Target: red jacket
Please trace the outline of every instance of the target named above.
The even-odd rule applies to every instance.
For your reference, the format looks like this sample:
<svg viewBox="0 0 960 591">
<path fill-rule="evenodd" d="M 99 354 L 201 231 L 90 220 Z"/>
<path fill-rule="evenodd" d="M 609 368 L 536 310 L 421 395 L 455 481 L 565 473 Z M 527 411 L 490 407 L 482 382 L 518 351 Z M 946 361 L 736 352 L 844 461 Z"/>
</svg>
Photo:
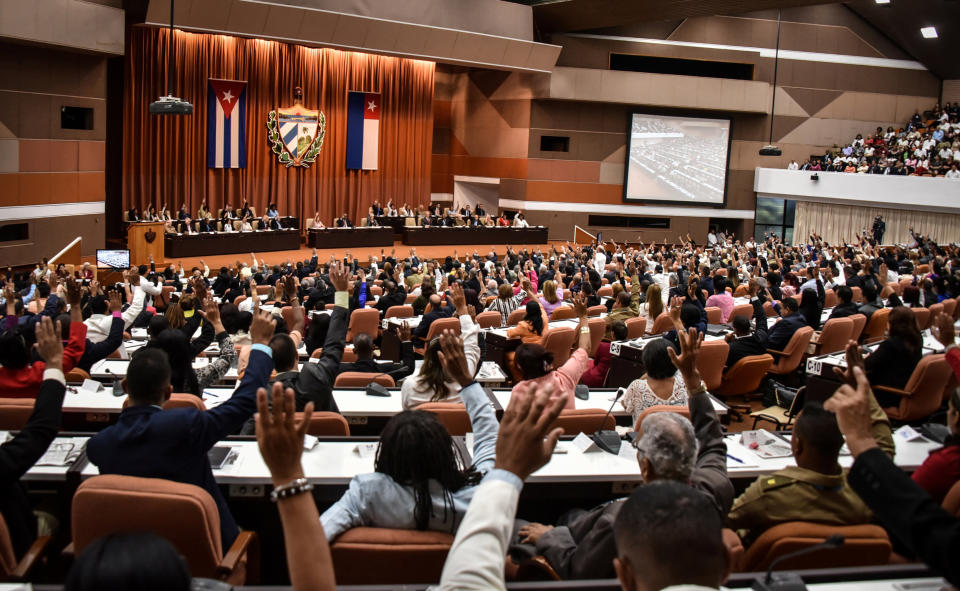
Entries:
<svg viewBox="0 0 960 591">
<path fill-rule="evenodd" d="M 596 352 L 592 365 L 588 369 L 581 377 L 580 382 L 592 388 L 598 388 L 602 387 L 611 364 L 610 343 L 606 341 L 601 341 Z"/>
<path fill-rule="evenodd" d="M 950 365 L 953 370 L 955 375 L 960 379 L 960 348 L 952 347 L 946 352 L 945 359 Z"/>
<path fill-rule="evenodd" d="M 960 478 L 960 441 L 951 442 L 948 438 L 947 445 L 940 449 L 933 451 L 919 468 L 912 475 L 913 481 L 927 492 L 934 501 L 941 504 L 950 489 Z"/>
<path fill-rule="evenodd" d="M 42 383 L 45 364 L 42 360 L 18 369 L 0 368 L 0 391 L 3 397 L 14 398 L 31 398 L 36 397 Z M 72 322 L 70 326 L 70 338 L 64 349 L 63 360 L 63 370 L 65 374 L 73 369 L 83 354 L 85 349 L 87 326 L 81 322 Z"/>
</svg>

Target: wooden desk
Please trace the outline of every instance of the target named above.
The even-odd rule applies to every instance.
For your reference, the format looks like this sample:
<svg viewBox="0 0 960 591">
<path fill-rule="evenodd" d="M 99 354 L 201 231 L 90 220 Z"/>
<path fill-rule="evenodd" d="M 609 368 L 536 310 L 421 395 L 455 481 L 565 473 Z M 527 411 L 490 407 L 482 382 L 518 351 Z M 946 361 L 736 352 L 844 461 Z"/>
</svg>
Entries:
<svg viewBox="0 0 960 591">
<path fill-rule="evenodd" d="M 313 229 L 308 230 L 307 246 L 315 248 L 346 248 L 386 246 L 394 246 L 393 230 L 389 227 L 356 227 L 354 228 L 335 228 Z"/>
<path fill-rule="evenodd" d="M 127 242 L 132 265 L 148 264 L 151 256 L 157 261 L 163 261 L 165 252 L 164 235 L 164 222 L 138 222 L 127 225 Z"/>
<path fill-rule="evenodd" d="M 548 228 L 544 227 L 517 228 L 507 227 L 430 227 L 405 227 L 403 231 L 403 243 L 410 246 L 443 245 L 501 244 L 522 245 L 546 244 L 548 239 Z"/>
</svg>

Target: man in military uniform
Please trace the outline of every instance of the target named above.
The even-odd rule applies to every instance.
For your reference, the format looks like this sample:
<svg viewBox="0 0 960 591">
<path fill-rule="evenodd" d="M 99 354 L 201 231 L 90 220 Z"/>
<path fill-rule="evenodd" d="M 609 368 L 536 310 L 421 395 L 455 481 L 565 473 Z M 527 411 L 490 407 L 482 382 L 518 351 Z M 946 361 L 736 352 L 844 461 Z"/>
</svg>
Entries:
<svg viewBox="0 0 960 591">
<path fill-rule="evenodd" d="M 822 403 L 809 403 L 797 418 L 791 440 L 791 445 L 797 465 L 758 478 L 735 502 L 728 516 L 728 526 L 738 531 L 747 545 L 765 530 L 780 523 L 792 521 L 806 521 L 838 526 L 868 523 L 872 518 L 871 512 L 847 482 L 846 471 L 841 468 L 837 460 L 844 441 L 837 424 L 835 415 L 823 409 Z M 895 451 L 889 420 L 873 397 L 871 403 L 872 432 L 875 438 L 886 453 L 892 457 Z"/>
</svg>

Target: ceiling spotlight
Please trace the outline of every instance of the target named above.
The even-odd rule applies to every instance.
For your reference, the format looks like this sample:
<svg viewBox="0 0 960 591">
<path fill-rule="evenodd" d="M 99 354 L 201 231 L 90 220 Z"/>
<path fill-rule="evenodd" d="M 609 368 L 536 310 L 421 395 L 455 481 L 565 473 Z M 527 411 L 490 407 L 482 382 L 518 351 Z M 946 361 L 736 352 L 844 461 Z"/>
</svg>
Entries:
<svg viewBox="0 0 960 591">
<path fill-rule="evenodd" d="M 891 3 L 891 0 L 875 0 L 876 4 L 881 5 L 886 5 Z"/>
<path fill-rule="evenodd" d="M 938 38 L 938 34 L 936 28 L 932 26 L 926 27 L 921 28 L 921 33 L 924 38 L 929 39 Z"/>
</svg>

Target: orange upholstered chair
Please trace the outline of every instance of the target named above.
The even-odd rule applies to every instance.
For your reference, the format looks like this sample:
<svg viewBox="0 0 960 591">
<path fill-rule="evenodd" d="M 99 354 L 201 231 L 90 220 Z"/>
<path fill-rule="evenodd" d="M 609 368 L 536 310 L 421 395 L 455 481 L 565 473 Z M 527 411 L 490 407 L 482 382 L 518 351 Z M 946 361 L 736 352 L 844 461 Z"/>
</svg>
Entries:
<svg viewBox="0 0 960 591">
<path fill-rule="evenodd" d="M 409 305 L 397 305 L 395 306 L 391 306 L 387 308 L 384 318 L 409 318 L 413 317 L 413 307 Z"/>
<path fill-rule="evenodd" d="M 736 362 L 724 375 L 720 387 L 711 392 L 716 396 L 726 398 L 737 396 L 747 397 L 757 392 L 761 385 L 767 372 L 773 364 L 773 357 L 768 354 L 745 357 Z M 750 411 L 749 406 L 735 404 L 736 408 L 743 409 L 745 413 Z M 739 416 L 736 412 L 733 416 Z"/>
<path fill-rule="evenodd" d="M 350 431 L 349 424 L 343 416 L 336 412 L 321 411 L 312 413 L 310 421 L 307 427 L 307 434 L 314 436 L 350 436 Z M 296 414 L 296 420 L 303 420 L 303 414 L 301 411 Z"/>
<path fill-rule="evenodd" d="M 606 297 L 612 297 L 613 293 L 613 286 L 605 285 L 597 290 L 597 296 L 601 298 Z"/>
<path fill-rule="evenodd" d="M 891 308 L 883 308 L 873 312 L 862 334 L 862 340 L 867 343 L 879 341 L 885 339 Z"/>
<path fill-rule="evenodd" d="M 201 412 L 207 410 L 203 402 L 202 398 L 190 393 L 172 393 L 170 397 L 162 406 L 163 410 L 183 408 L 193 408 Z M 122 404 L 122 408 L 128 408 L 132 403 L 129 397 L 126 397 Z"/>
<path fill-rule="evenodd" d="M 866 316 L 863 314 L 855 314 L 847 317 L 853 321 L 853 327 L 851 335 L 851 340 L 859 341 L 867 322 Z"/>
<path fill-rule="evenodd" d="M 563 427 L 565 435 L 575 435 L 579 433 L 592 433 L 600 429 L 611 430 L 615 429 L 615 418 L 611 415 L 607 415 L 605 410 L 601 409 L 563 409 L 552 427 Z"/>
<path fill-rule="evenodd" d="M 822 542 L 834 535 L 842 535 L 845 539 L 843 546 L 826 551 L 812 553 L 777 563 L 778 570 L 790 570 L 818 568 L 869 566 L 888 564 L 892 547 L 889 538 L 883 528 L 875 525 L 831 526 L 808 522 L 787 522 L 769 528 L 756 539 L 746 552 L 741 567 L 744 572 L 765 571 L 776 558 Z"/>
<path fill-rule="evenodd" d="M 729 352 L 729 345 L 723 340 L 705 341 L 701 347 L 701 351 L 697 361 L 697 368 L 708 390 L 713 391 L 721 386 L 723 375 L 723 371 Z"/>
<path fill-rule="evenodd" d="M 490 310 L 479 313 L 476 318 L 477 325 L 481 328 L 497 328 L 501 326 L 502 317 L 499 311 L 494 310 Z"/>
<path fill-rule="evenodd" d="M 361 309 L 358 308 L 351 313 L 346 340 L 351 343 L 354 336 L 361 333 L 370 335 L 374 340 L 378 336 L 379 322 L 380 318 L 378 310 L 365 308 Z"/>
<path fill-rule="evenodd" d="M 0 514 L 0 581 L 15 582 L 26 581 L 33 569 L 43 556 L 52 539 L 50 536 L 40 536 L 34 541 L 25 553 L 23 557 L 18 560 L 15 554 L 11 537 L 4 519 Z"/>
<path fill-rule="evenodd" d="M 628 332 L 628 336 L 627 338 L 631 340 L 644 337 L 647 319 L 646 317 L 636 317 L 634 318 L 628 318 L 625 322 Z"/>
<path fill-rule="evenodd" d="M 750 319 L 753 317 L 753 306 L 750 304 L 739 304 L 735 305 L 728 319 L 728 322 L 732 322 L 735 317 L 740 316 L 744 316 Z"/>
<path fill-rule="evenodd" d="M 86 371 L 82 369 L 78 368 L 73 368 L 73 369 L 65 373 L 65 381 L 68 383 L 82 383 L 86 379 L 90 379 L 90 374 Z"/>
<path fill-rule="evenodd" d="M 448 532 L 404 530 L 381 528 L 357 527 L 344 532 L 331 545 L 331 553 L 338 585 L 401 585 L 434 584 L 439 581 L 443 566 L 454 538 Z"/>
<path fill-rule="evenodd" d="M 550 321 L 553 321 L 569 319 L 576 319 L 576 312 L 572 306 L 568 306 L 564 305 L 566 306 L 561 306 L 555 309 L 549 317 Z"/>
<path fill-rule="evenodd" d="M 547 331 L 543 341 L 543 347 L 554 355 L 554 366 L 559 367 L 569 359 L 571 352 L 571 348 L 576 338 L 579 336 L 574 328 L 566 327 L 556 327 Z"/>
<path fill-rule="evenodd" d="M 33 411 L 35 400 L 34 398 L 0 398 L 0 430 L 21 430 L 27 423 Z"/>
<path fill-rule="evenodd" d="M 450 434 L 455 436 L 460 435 L 464 435 L 472 430 L 470 419 L 464 404 L 460 403 L 440 402 L 427 402 L 416 407 L 416 410 L 423 410 L 433 413 L 437 418 L 447 429 Z"/>
<path fill-rule="evenodd" d="M 911 308 L 914 314 L 918 328 L 922 331 L 929 326 L 932 316 L 929 308 L 917 307 L 915 308 Z"/>
<path fill-rule="evenodd" d="M 204 489 L 197 486 L 161 479 L 114 475 L 101 475 L 86 480 L 77 489 L 72 502 L 72 524 L 73 550 L 78 555 L 94 540 L 107 535 L 117 533 L 151 532 L 167 539 L 185 559 L 189 566 L 192 576 L 219 579 L 234 585 L 244 585 L 249 569 L 254 576 L 258 558 L 255 551 L 256 533 L 242 531 L 225 555 L 221 545 L 219 512 L 213 499 Z"/>
<path fill-rule="evenodd" d="M 412 304 L 417 298 L 418 296 L 414 294 L 410 293 L 408 293 L 405 299 L 405 304 L 408 305 Z"/>
<path fill-rule="evenodd" d="M 378 374 L 363 372 L 343 372 L 338 374 L 334 383 L 334 388 L 359 387 L 365 387 L 373 381 L 385 387 L 395 387 L 395 381 L 389 374 Z"/>
<path fill-rule="evenodd" d="M 835 291 L 832 289 L 826 289 L 825 292 L 825 297 L 824 308 L 832 308 L 836 306 L 838 301 L 838 298 Z"/>
<path fill-rule="evenodd" d="M 282 306 L 281 309 L 281 315 L 286 326 L 288 330 L 292 330 L 294 324 L 294 320 L 293 309 L 291 306 Z"/>
<path fill-rule="evenodd" d="M 655 320 L 650 334 L 662 334 L 672 329 L 673 325 L 672 321 L 668 313 L 664 310 Z"/>
<path fill-rule="evenodd" d="M 592 317 L 593 316 L 599 316 L 607 312 L 607 309 L 605 305 L 595 305 L 597 306 L 592 306 L 587 309 L 587 315 Z"/>
<path fill-rule="evenodd" d="M 853 292 L 853 296 L 852 301 L 855 303 L 860 303 L 862 300 L 862 289 L 859 287 L 853 286 L 855 287 L 851 287 L 851 291 Z"/>
<path fill-rule="evenodd" d="M 526 312 L 525 308 L 522 307 L 517 309 L 510 313 L 507 319 L 507 326 L 514 326 L 518 325 L 520 321 L 525 317 Z"/>
<path fill-rule="evenodd" d="M 817 341 L 815 345 L 814 354 L 821 355 L 833 353 L 844 350 L 845 346 L 853 336 L 854 325 L 854 321 L 848 317 L 842 318 L 834 318 L 829 320 L 825 323 Z"/>
<path fill-rule="evenodd" d="M 885 386 L 875 386 L 873 390 L 897 394 L 902 397 L 899 406 L 883 409 L 891 420 L 903 422 L 910 422 L 926 418 L 938 410 L 942 403 L 944 391 L 952 377 L 953 373 L 943 354 L 931 354 L 923 357 L 917 365 L 903 390 Z"/>
<path fill-rule="evenodd" d="M 606 331 L 606 324 L 604 319 L 595 317 L 593 318 L 588 318 L 588 326 L 591 332 L 591 341 L 590 358 L 594 357 Z"/>
<path fill-rule="evenodd" d="M 709 306 L 705 308 L 707 316 L 707 320 L 708 324 L 722 324 L 723 321 L 722 316 L 722 310 L 718 307 Z"/>
<path fill-rule="evenodd" d="M 441 318 L 433 321 L 423 342 L 428 343 L 435 338 L 441 335 L 444 330 L 453 330 L 458 336 L 461 331 L 461 327 L 459 318 Z M 425 349 L 425 348 L 415 348 L 414 351 L 423 356 Z"/>
<path fill-rule="evenodd" d="M 634 430 L 637 434 L 638 437 L 642 435 L 642 423 L 650 415 L 658 413 L 666 412 L 679 414 L 689 419 L 690 415 L 689 409 L 687 406 L 675 405 L 656 405 L 647 408 L 639 415 L 634 425 Z"/>
<path fill-rule="evenodd" d="M 944 313 L 945 313 L 952 318 L 955 317 L 955 313 L 957 308 L 957 300 L 953 298 L 945 300 L 941 302 L 944 307 Z"/>
<path fill-rule="evenodd" d="M 814 332 L 812 327 L 805 326 L 798 329 L 794 334 L 783 351 L 767 350 L 772 354 L 779 354 L 780 356 L 776 363 L 768 370 L 770 374 L 779 375 L 784 375 L 789 374 L 796 370 L 800 364 L 809 344 Z"/>
</svg>

